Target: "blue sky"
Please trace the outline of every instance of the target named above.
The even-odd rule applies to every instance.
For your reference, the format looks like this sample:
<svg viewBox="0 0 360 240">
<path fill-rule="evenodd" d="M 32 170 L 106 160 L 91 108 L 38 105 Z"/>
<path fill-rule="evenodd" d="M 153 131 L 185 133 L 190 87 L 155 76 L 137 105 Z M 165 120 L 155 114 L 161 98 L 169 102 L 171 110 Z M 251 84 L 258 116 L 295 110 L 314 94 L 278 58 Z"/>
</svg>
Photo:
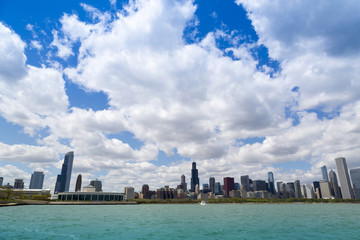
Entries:
<svg viewBox="0 0 360 240">
<path fill-rule="evenodd" d="M 105 191 L 121 191 L 126 186 L 134 186 L 138 191 L 145 182 L 153 188 L 168 184 L 176 187 L 183 173 L 190 180 L 191 161 L 196 161 L 199 169 L 200 181 L 205 183 L 211 175 L 221 182 L 223 177 L 232 176 L 239 182 L 240 175 L 249 174 L 252 179 L 267 179 L 267 171 L 273 171 L 276 181 L 292 181 L 299 179 L 304 183 L 319 179 L 321 166 L 335 169 L 334 157 L 345 156 L 350 168 L 359 167 L 360 97 L 359 63 L 360 59 L 359 3 L 330 1 L 272 2 L 239 0 L 233 1 L 175 0 L 95 1 L 0 1 L 0 176 L 4 176 L 4 182 L 12 184 L 15 178 L 23 178 L 28 186 L 33 170 L 45 171 L 45 187 L 53 189 L 66 151 L 75 151 L 73 178 L 81 172 L 84 182 L 97 178 L 102 179 Z"/>
</svg>

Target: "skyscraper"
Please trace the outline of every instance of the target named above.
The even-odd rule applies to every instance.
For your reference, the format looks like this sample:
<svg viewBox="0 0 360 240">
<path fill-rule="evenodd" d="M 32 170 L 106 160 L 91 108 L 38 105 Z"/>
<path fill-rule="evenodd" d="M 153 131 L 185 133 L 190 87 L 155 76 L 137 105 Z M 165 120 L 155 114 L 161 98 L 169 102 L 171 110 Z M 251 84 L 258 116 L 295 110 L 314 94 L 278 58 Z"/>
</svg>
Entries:
<svg viewBox="0 0 360 240">
<path fill-rule="evenodd" d="M 323 199 L 329 199 L 333 196 L 331 194 L 331 190 L 330 183 L 329 182 L 325 180 L 321 180 L 319 184 L 320 184 L 321 194 Z"/>
<path fill-rule="evenodd" d="M 195 186 L 198 185 L 199 185 L 198 170 L 196 168 L 196 162 L 194 162 L 192 163 L 191 176 L 191 191 L 194 192 L 195 192 Z"/>
<path fill-rule="evenodd" d="M 228 196 L 229 196 L 229 192 L 233 190 L 234 190 L 234 178 L 229 177 L 225 177 L 224 180 L 224 185 L 225 195 Z"/>
<path fill-rule="evenodd" d="M 3 184 L 3 177 L 0 177 L 0 186 L 4 185 Z"/>
<path fill-rule="evenodd" d="M 34 172 L 31 176 L 30 184 L 29 189 L 42 189 L 43 186 L 44 176 L 43 172 L 35 171 Z"/>
<path fill-rule="evenodd" d="M 243 187 L 246 191 L 250 191 L 250 180 L 248 175 L 243 175 L 245 176 L 241 176 L 240 179 L 241 185 L 245 187 Z"/>
<path fill-rule="evenodd" d="M 336 173 L 332 170 L 330 170 L 329 175 L 331 190 L 332 194 L 336 199 L 340 199 L 341 197 L 340 187 L 339 189 Z"/>
<path fill-rule="evenodd" d="M 350 169 L 351 180 L 352 180 L 355 196 L 355 199 L 360 199 L 360 168 L 356 168 L 358 169 Z"/>
<path fill-rule="evenodd" d="M 134 188 L 132 187 L 125 187 L 124 189 L 124 193 L 125 197 L 124 195 L 125 200 L 132 199 L 134 199 Z"/>
<path fill-rule="evenodd" d="M 272 172 L 268 172 L 268 176 L 269 192 L 272 192 L 270 193 L 275 194 L 275 186 L 274 177 Z"/>
<path fill-rule="evenodd" d="M 327 170 L 326 166 L 322 166 L 324 167 L 321 167 L 322 176 L 322 180 L 324 180 L 329 181 L 328 176 Z"/>
<path fill-rule="evenodd" d="M 55 187 L 54 193 L 67 192 L 69 192 L 69 189 L 71 177 L 72 168 L 73 164 L 74 152 L 72 151 L 67 153 L 66 154 L 64 158 L 64 162 L 62 166 L 61 174 L 57 176 L 57 179 Z"/>
<path fill-rule="evenodd" d="M 294 184 L 295 192 L 294 190 L 295 194 L 295 198 L 302 198 L 301 190 L 300 181 L 301 180 L 296 180 L 295 182 L 294 180 Z"/>
<path fill-rule="evenodd" d="M 319 181 L 314 181 L 313 184 L 314 188 L 314 192 L 317 193 L 317 197 L 318 199 L 322 198 L 321 192 L 320 185 Z"/>
<path fill-rule="evenodd" d="M 342 157 L 340 157 L 335 159 L 336 164 L 340 182 L 341 187 L 341 191 L 343 199 L 352 199 L 354 198 L 353 193 L 351 186 L 350 179 L 346 162 L 346 159 Z"/>
<path fill-rule="evenodd" d="M 253 191 L 263 191 L 267 190 L 267 185 L 265 181 L 261 180 L 254 180 L 253 183 Z"/>
<path fill-rule="evenodd" d="M 80 173 L 77 178 L 75 188 L 75 192 L 80 191 L 81 191 L 82 180 L 82 176 Z"/>
<path fill-rule="evenodd" d="M 14 189 L 23 189 L 24 188 L 24 184 L 23 179 L 15 179 L 14 185 Z"/>
<path fill-rule="evenodd" d="M 306 196 L 308 199 L 312 199 L 314 198 L 314 194 L 313 187 L 310 183 L 307 183 L 306 186 Z"/>
<path fill-rule="evenodd" d="M 181 190 L 182 188 L 185 193 L 187 190 L 187 184 L 185 178 L 185 177 L 183 174 L 181 177 L 181 185 L 180 183 L 181 187 Z"/>
<path fill-rule="evenodd" d="M 214 177 L 210 177 L 209 180 L 210 191 L 214 194 L 215 194 L 215 178 Z"/>
<path fill-rule="evenodd" d="M 221 195 L 221 186 L 220 182 L 216 182 L 215 185 L 215 194 L 217 195 Z"/>
</svg>

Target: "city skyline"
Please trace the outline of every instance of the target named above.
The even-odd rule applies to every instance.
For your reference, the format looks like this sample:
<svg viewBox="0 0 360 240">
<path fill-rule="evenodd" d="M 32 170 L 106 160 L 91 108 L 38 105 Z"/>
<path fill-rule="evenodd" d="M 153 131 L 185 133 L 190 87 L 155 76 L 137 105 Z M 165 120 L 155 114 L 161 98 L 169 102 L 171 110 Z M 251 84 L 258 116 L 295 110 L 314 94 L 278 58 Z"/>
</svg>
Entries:
<svg viewBox="0 0 360 240">
<path fill-rule="evenodd" d="M 96 1 L 92 0 L 59 2 L 57 6 L 47 1 L 3 1 L 0 11 L 0 176 L 4 177 L 4 182 L 12 184 L 16 178 L 23 178 L 26 187 L 30 185 L 30 175 L 35 171 L 45 173 L 44 188 L 53 189 L 65 155 L 69 151 L 76 152 L 70 187 L 73 191 L 77 175 L 82 174 L 83 183 L 97 178 L 102 180 L 105 192 L 111 188 L 121 189 L 125 186 L 133 186 L 138 190 L 144 182 L 154 187 L 178 183 L 178 176 L 184 174 L 190 187 L 188 164 L 195 161 L 199 169 L 200 187 L 204 182 L 200 179 L 231 177 L 250 174 L 253 179 L 268 180 L 268 171 L 273 173 L 276 181 L 288 182 L 297 179 L 310 183 L 321 179 L 321 167 L 326 166 L 328 170 L 337 169 L 333 159 L 342 156 L 346 157 L 348 168 L 359 168 L 360 110 L 360 85 L 358 63 L 360 59 L 359 3 L 352 1 L 340 7 L 336 1 L 321 0 L 317 3 L 307 0 L 294 3 L 238 0 L 229 1 L 181 0 Z"/>
</svg>

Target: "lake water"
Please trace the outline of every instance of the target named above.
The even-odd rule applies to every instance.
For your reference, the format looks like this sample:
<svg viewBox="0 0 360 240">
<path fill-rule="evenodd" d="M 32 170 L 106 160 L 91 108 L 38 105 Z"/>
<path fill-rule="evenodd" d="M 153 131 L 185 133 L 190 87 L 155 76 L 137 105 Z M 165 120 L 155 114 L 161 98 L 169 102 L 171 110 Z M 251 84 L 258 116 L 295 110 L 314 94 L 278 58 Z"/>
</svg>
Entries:
<svg viewBox="0 0 360 240">
<path fill-rule="evenodd" d="M 158 204 L 154 205 L 109 205 L 99 206 L 95 205 L 89 206 L 28 206 L 6 207 L 0 208 L 0 239 L 142 239 L 146 240 L 151 239 L 273 239 L 360 239 L 360 204 L 211 204 L 204 206 L 193 204 Z"/>
</svg>

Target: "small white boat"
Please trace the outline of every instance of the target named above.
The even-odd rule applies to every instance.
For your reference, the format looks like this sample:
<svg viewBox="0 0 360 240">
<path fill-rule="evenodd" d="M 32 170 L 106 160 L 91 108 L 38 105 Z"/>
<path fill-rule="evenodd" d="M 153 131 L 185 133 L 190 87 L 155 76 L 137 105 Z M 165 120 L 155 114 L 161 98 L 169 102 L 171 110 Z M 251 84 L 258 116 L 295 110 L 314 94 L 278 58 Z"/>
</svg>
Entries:
<svg viewBox="0 0 360 240">
<path fill-rule="evenodd" d="M 208 205 L 210 203 L 207 201 L 202 201 L 201 200 L 200 205 Z"/>
</svg>

